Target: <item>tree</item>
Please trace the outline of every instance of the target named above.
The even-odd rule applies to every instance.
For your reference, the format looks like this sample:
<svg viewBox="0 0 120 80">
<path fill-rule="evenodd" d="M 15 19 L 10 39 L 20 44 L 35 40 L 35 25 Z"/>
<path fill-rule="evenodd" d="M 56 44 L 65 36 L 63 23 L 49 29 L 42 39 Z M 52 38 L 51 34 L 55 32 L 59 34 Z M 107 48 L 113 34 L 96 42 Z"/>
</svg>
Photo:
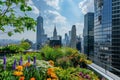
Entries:
<svg viewBox="0 0 120 80">
<path fill-rule="evenodd" d="M 20 45 L 18 46 L 24 49 L 25 50 L 29 49 L 31 46 L 28 42 L 24 41 L 21 41 Z"/>
<path fill-rule="evenodd" d="M 14 31 L 15 33 L 19 33 L 24 32 L 25 29 L 30 30 L 36 31 L 35 30 L 36 21 L 32 18 L 30 17 L 26 14 L 27 11 L 31 11 L 32 9 L 27 3 L 28 0 L 0 0 L 0 31 L 6 32 L 5 31 L 5 27 L 6 27 L 8 26 L 13 28 L 13 30 L 8 32 L 9 37 L 10 36 L 13 35 Z M 21 14 L 23 14 L 23 16 L 17 15 L 16 9 L 14 8 L 18 8 Z"/>
</svg>

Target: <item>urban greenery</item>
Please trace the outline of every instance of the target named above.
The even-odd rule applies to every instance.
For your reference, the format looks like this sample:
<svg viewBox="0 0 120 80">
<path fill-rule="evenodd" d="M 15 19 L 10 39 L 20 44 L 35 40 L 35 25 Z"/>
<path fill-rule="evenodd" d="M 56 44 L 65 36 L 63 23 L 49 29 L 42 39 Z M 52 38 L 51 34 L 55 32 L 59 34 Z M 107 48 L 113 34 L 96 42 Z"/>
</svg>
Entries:
<svg viewBox="0 0 120 80">
<path fill-rule="evenodd" d="M 35 30 L 36 21 L 32 18 L 29 17 L 26 13 L 27 11 L 31 11 L 32 9 L 27 3 L 28 0 L 0 0 L 0 31 L 6 32 L 6 27 L 10 28 L 8 29 L 12 28 L 14 30 L 11 30 L 7 31 L 7 32 L 9 36 L 13 35 L 14 31 L 15 33 L 19 33 L 24 32 L 25 29 L 30 30 L 36 31 Z M 24 15 L 19 15 L 19 14 L 23 14 Z"/>
<path fill-rule="evenodd" d="M 0 52 L 3 53 L 15 53 L 22 52 L 30 48 L 31 46 L 29 43 L 23 40 L 19 43 L 21 44 L 12 44 L 2 47 L 0 47 Z"/>
<path fill-rule="evenodd" d="M 4 56 L 2 61 L 1 59 L 0 62 L 0 79 L 5 80 L 99 80 L 98 76 L 92 71 L 87 69 L 87 67 L 83 66 L 83 62 L 84 64 L 84 65 L 93 63 L 91 61 L 87 60 L 87 57 L 83 54 L 78 52 L 77 50 L 69 48 L 63 47 L 65 48 L 52 48 L 48 46 L 44 46 L 40 51 L 41 52 L 36 53 L 28 52 L 30 53 L 22 54 L 20 53 L 12 55 L 13 56 Z M 77 63 L 77 64 L 74 63 L 78 62 Z"/>
</svg>

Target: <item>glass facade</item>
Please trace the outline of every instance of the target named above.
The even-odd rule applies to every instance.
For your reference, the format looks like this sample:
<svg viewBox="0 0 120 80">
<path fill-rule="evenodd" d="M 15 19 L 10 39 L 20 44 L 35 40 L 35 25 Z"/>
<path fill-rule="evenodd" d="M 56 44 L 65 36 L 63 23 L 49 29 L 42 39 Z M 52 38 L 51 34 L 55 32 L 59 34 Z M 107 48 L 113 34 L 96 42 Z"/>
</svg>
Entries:
<svg viewBox="0 0 120 80">
<path fill-rule="evenodd" d="M 111 47 L 112 51 L 111 49 L 112 53 L 112 64 L 111 65 L 118 69 L 120 69 L 120 0 L 112 0 L 112 49 Z"/>
<path fill-rule="evenodd" d="M 95 2 L 95 7 L 94 24 L 94 52 L 95 60 L 93 60 L 101 66 L 104 67 L 106 67 L 102 65 L 101 62 L 104 64 L 110 65 L 110 66 L 120 69 L 120 41 L 120 0 L 94 0 Z M 109 70 L 113 70 L 111 68 L 107 67 Z"/>
<path fill-rule="evenodd" d="M 94 33 L 93 35 L 94 31 L 94 13 L 87 13 L 84 17 L 84 29 L 83 33 L 84 41 L 84 53 L 88 55 L 88 56 L 92 56 L 94 52 Z"/>
</svg>

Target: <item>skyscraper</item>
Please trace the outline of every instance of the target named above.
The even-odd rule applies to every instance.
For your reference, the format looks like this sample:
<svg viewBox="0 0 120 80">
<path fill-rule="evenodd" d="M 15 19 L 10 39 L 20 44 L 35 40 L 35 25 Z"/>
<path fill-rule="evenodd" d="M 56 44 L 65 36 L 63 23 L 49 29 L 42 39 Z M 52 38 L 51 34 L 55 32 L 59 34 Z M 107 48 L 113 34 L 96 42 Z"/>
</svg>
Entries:
<svg viewBox="0 0 120 80">
<path fill-rule="evenodd" d="M 56 40 L 57 40 L 57 34 L 56 25 L 54 28 L 53 35 L 53 39 Z"/>
<path fill-rule="evenodd" d="M 81 42 L 81 37 L 79 36 L 77 36 L 76 47 L 76 48 L 80 53 L 82 51 Z"/>
<path fill-rule="evenodd" d="M 64 45 L 67 46 L 69 46 L 69 37 L 67 33 L 65 33 Z"/>
<path fill-rule="evenodd" d="M 72 27 L 71 33 L 70 46 L 72 48 L 76 48 L 76 26 L 74 24 Z"/>
<path fill-rule="evenodd" d="M 101 64 L 97 62 L 101 62 L 108 65 L 118 69 L 120 69 L 120 0 L 94 0 L 95 6 L 95 12 L 94 23 L 95 21 L 94 26 L 94 41 L 95 39 L 94 46 L 94 50 L 96 62 L 103 67 L 105 67 L 101 65 L 103 64 Z M 109 67 L 108 69 L 115 72 L 115 70 L 114 70 Z"/>
<path fill-rule="evenodd" d="M 45 35 L 43 27 L 43 18 L 40 16 L 38 16 L 37 21 L 37 33 L 36 37 L 37 49 L 41 48 L 45 43 L 46 40 L 47 42 L 47 35 Z"/>
<path fill-rule="evenodd" d="M 84 44 L 84 53 L 88 55 L 88 56 L 92 56 L 94 52 L 94 33 L 93 35 L 94 31 L 94 13 L 89 13 L 91 12 L 87 13 L 84 17 L 84 28 L 83 32 Z"/>
<path fill-rule="evenodd" d="M 54 26 L 53 37 L 50 38 L 50 43 L 48 44 L 52 47 L 59 47 L 57 46 L 61 47 L 62 45 L 61 40 L 62 42 L 62 37 L 57 35 L 57 31 L 56 26 Z"/>
</svg>

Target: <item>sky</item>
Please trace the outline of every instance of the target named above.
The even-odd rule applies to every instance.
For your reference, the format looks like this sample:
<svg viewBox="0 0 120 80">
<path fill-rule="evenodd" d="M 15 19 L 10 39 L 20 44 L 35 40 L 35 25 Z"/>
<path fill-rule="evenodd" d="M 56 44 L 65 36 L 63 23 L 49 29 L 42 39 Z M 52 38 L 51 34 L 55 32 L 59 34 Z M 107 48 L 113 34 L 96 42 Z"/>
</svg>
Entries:
<svg viewBox="0 0 120 80">
<path fill-rule="evenodd" d="M 53 33 L 54 25 L 56 25 L 57 31 L 59 36 L 60 35 L 64 37 L 64 34 L 71 30 L 72 26 L 72 25 L 76 25 L 77 35 L 82 35 L 84 26 L 84 15 L 88 12 L 93 12 L 94 10 L 94 0 L 30 0 L 26 3 L 32 7 L 32 11 L 31 12 L 27 12 L 28 16 L 29 16 L 35 19 L 36 20 L 39 15 L 43 17 L 44 21 L 44 26 L 45 34 L 47 34 L 49 38 L 50 37 L 54 34 Z M 21 34 L 17 33 L 10 37 L 5 33 L 3 33 L 0 35 L 0 39 L 9 39 L 20 40 L 24 38 L 24 39 L 28 39 L 35 42 L 36 40 L 36 32 L 31 31 L 27 31 L 27 29 L 25 32 Z"/>
</svg>

